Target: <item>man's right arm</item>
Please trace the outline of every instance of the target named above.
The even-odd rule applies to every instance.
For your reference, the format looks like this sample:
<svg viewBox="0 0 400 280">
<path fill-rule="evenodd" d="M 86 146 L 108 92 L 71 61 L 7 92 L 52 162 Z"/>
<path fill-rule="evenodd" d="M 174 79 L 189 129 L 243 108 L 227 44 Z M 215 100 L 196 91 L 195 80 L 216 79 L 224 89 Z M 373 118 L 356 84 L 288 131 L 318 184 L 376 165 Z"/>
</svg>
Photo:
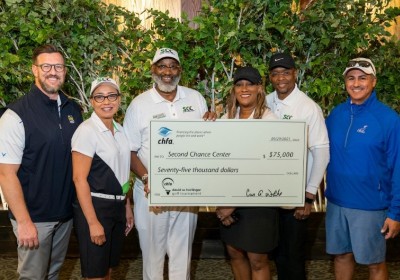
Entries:
<svg viewBox="0 0 400 280">
<path fill-rule="evenodd" d="M 147 169 L 139 158 L 136 151 L 132 151 L 131 154 L 131 166 L 130 168 L 137 178 L 142 179 L 144 175 L 147 175 L 148 173 Z M 148 180 L 146 179 L 144 183 L 143 181 L 144 189 L 145 193 L 148 194 L 150 190 L 148 184 Z"/>
<path fill-rule="evenodd" d="M 23 193 L 21 185 L 17 175 L 18 170 L 20 166 L 19 164 L 8 164 L 0 163 L 0 185 L 4 194 L 6 200 L 16 220 L 17 224 L 17 228 L 18 244 L 20 247 L 24 247 L 32 249 L 38 247 L 39 243 L 38 239 L 38 235 L 36 227 L 32 221 L 30 216 L 25 202 Z"/>
</svg>

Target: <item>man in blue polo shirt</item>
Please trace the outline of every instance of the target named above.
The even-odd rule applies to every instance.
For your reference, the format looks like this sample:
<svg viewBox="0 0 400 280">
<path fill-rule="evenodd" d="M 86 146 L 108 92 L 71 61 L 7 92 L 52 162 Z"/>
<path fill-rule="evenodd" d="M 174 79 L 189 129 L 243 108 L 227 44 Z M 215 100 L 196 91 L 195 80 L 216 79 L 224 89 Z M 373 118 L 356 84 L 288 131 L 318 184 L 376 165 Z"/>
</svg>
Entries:
<svg viewBox="0 0 400 280">
<path fill-rule="evenodd" d="M 18 242 L 18 267 L 19 279 L 57 279 L 67 251 L 72 224 L 72 201 L 75 196 L 72 178 L 71 155 L 71 139 L 74 132 L 82 120 L 81 111 L 78 105 L 66 97 L 60 90 L 65 80 L 66 70 L 63 54 L 53 45 L 44 45 L 34 50 L 32 70 L 36 82 L 31 86 L 30 92 L 14 103 L 9 105 L 8 109 L 0 119 L 0 184 L 9 206 L 11 223 Z"/>
</svg>

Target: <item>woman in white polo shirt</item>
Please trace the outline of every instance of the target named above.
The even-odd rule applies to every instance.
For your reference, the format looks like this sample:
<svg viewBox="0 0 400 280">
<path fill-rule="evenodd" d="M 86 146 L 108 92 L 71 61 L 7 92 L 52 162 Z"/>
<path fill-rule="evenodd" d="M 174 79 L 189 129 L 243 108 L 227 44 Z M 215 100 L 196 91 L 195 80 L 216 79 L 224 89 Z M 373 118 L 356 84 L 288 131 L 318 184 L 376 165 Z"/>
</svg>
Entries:
<svg viewBox="0 0 400 280">
<path fill-rule="evenodd" d="M 89 119 L 80 125 L 73 136 L 72 141 L 73 178 L 77 194 L 77 200 L 74 206 L 74 224 L 79 244 L 82 276 L 88 279 L 110 279 L 112 267 L 118 266 L 124 236 L 133 228 L 133 215 L 129 199 L 126 195 L 129 189 L 130 161 L 130 153 L 128 141 L 121 125 L 114 121 L 113 117 L 119 108 L 121 96 L 118 84 L 112 78 L 98 78 L 92 82 L 90 94 L 90 101 L 94 111 Z"/>
</svg>

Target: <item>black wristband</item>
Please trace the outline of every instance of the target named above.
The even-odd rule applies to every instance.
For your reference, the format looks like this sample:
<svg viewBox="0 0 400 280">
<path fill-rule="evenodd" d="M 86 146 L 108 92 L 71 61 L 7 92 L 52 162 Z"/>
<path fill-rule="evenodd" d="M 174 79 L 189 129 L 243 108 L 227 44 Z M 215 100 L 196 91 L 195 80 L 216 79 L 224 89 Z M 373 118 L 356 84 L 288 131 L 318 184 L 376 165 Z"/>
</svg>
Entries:
<svg viewBox="0 0 400 280">
<path fill-rule="evenodd" d="M 306 197 L 305 199 L 305 203 L 312 204 L 314 203 L 314 199 L 313 199 Z"/>
</svg>

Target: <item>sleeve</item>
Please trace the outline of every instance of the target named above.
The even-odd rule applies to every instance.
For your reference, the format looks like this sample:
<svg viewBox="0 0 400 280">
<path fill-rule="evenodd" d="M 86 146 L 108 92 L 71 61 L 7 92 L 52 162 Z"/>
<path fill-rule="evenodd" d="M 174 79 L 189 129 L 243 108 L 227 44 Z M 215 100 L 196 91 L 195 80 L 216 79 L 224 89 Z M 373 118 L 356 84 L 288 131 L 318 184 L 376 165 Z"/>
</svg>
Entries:
<svg viewBox="0 0 400 280">
<path fill-rule="evenodd" d="M 139 150 L 141 146 L 141 141 L 142 137 L 140 131 L 140 123 L 141 121 L 138 112 L 138 107 L 134 101 L 132 101 L 127 110 L 125 116 L 123 123 L 123 128 L 126 136 L 127 136 L 129 143 L 130 150 L 135 152 Z"/>
<path fill-rule="evenodd" d="M 77 129 L 74 134 L 71 141 L 72 151 L 78 152 L 85 155 L 90 157 L 93 158 L 96 152 L 96 140 L 97 138 L 93 136 L 95 132 L 88 124 L 89 119 L 81 124 Z"/>
<path fill-rule="evenodd" d="M 392 185 L 391 194 L 391 199 L 388 214 L 387 212 L 388 217 L 396 221 L 400 221 L 400 144 L 399 146 L 400 140 L 400 120 L 397 116 L 397 119 L 395 123 L 392 127 L 393 129 L 388 141 L 388 163 L 392 168 L 391 187 Z"/>
<path fill-rule="evenodd" d="M 21 164 L 24 150 L 25 146 L 25 131 L 23 123 L 21 119 L 13 110 L 7 109 L 0 119 L 0 163 L 9 164 Z"/>
<path fill-rule="evenodd" d="M 312 158 L 313 156 L 313 161 L 310 174 L 308 180 L 306 188 L 306 191 L 312 194 L 316 194 L 319 186 L 321 182 L 330 159 L 329 148 L 329 147 L 318 147 L 316 148 L 311 150 Z"/>
<path fill-rule="evenodd" d="M 329 147 L 329 143 L 328 134 L 324 118 L 321 110 L 318 105 L 315 104 L 315 106 L 311 114 L 307 119 L 307 123 L 309 127 L 309 134 L 308 145 L 310 150 L 313 150 L 314 148 L 321 147 Z"/>
</svg>

